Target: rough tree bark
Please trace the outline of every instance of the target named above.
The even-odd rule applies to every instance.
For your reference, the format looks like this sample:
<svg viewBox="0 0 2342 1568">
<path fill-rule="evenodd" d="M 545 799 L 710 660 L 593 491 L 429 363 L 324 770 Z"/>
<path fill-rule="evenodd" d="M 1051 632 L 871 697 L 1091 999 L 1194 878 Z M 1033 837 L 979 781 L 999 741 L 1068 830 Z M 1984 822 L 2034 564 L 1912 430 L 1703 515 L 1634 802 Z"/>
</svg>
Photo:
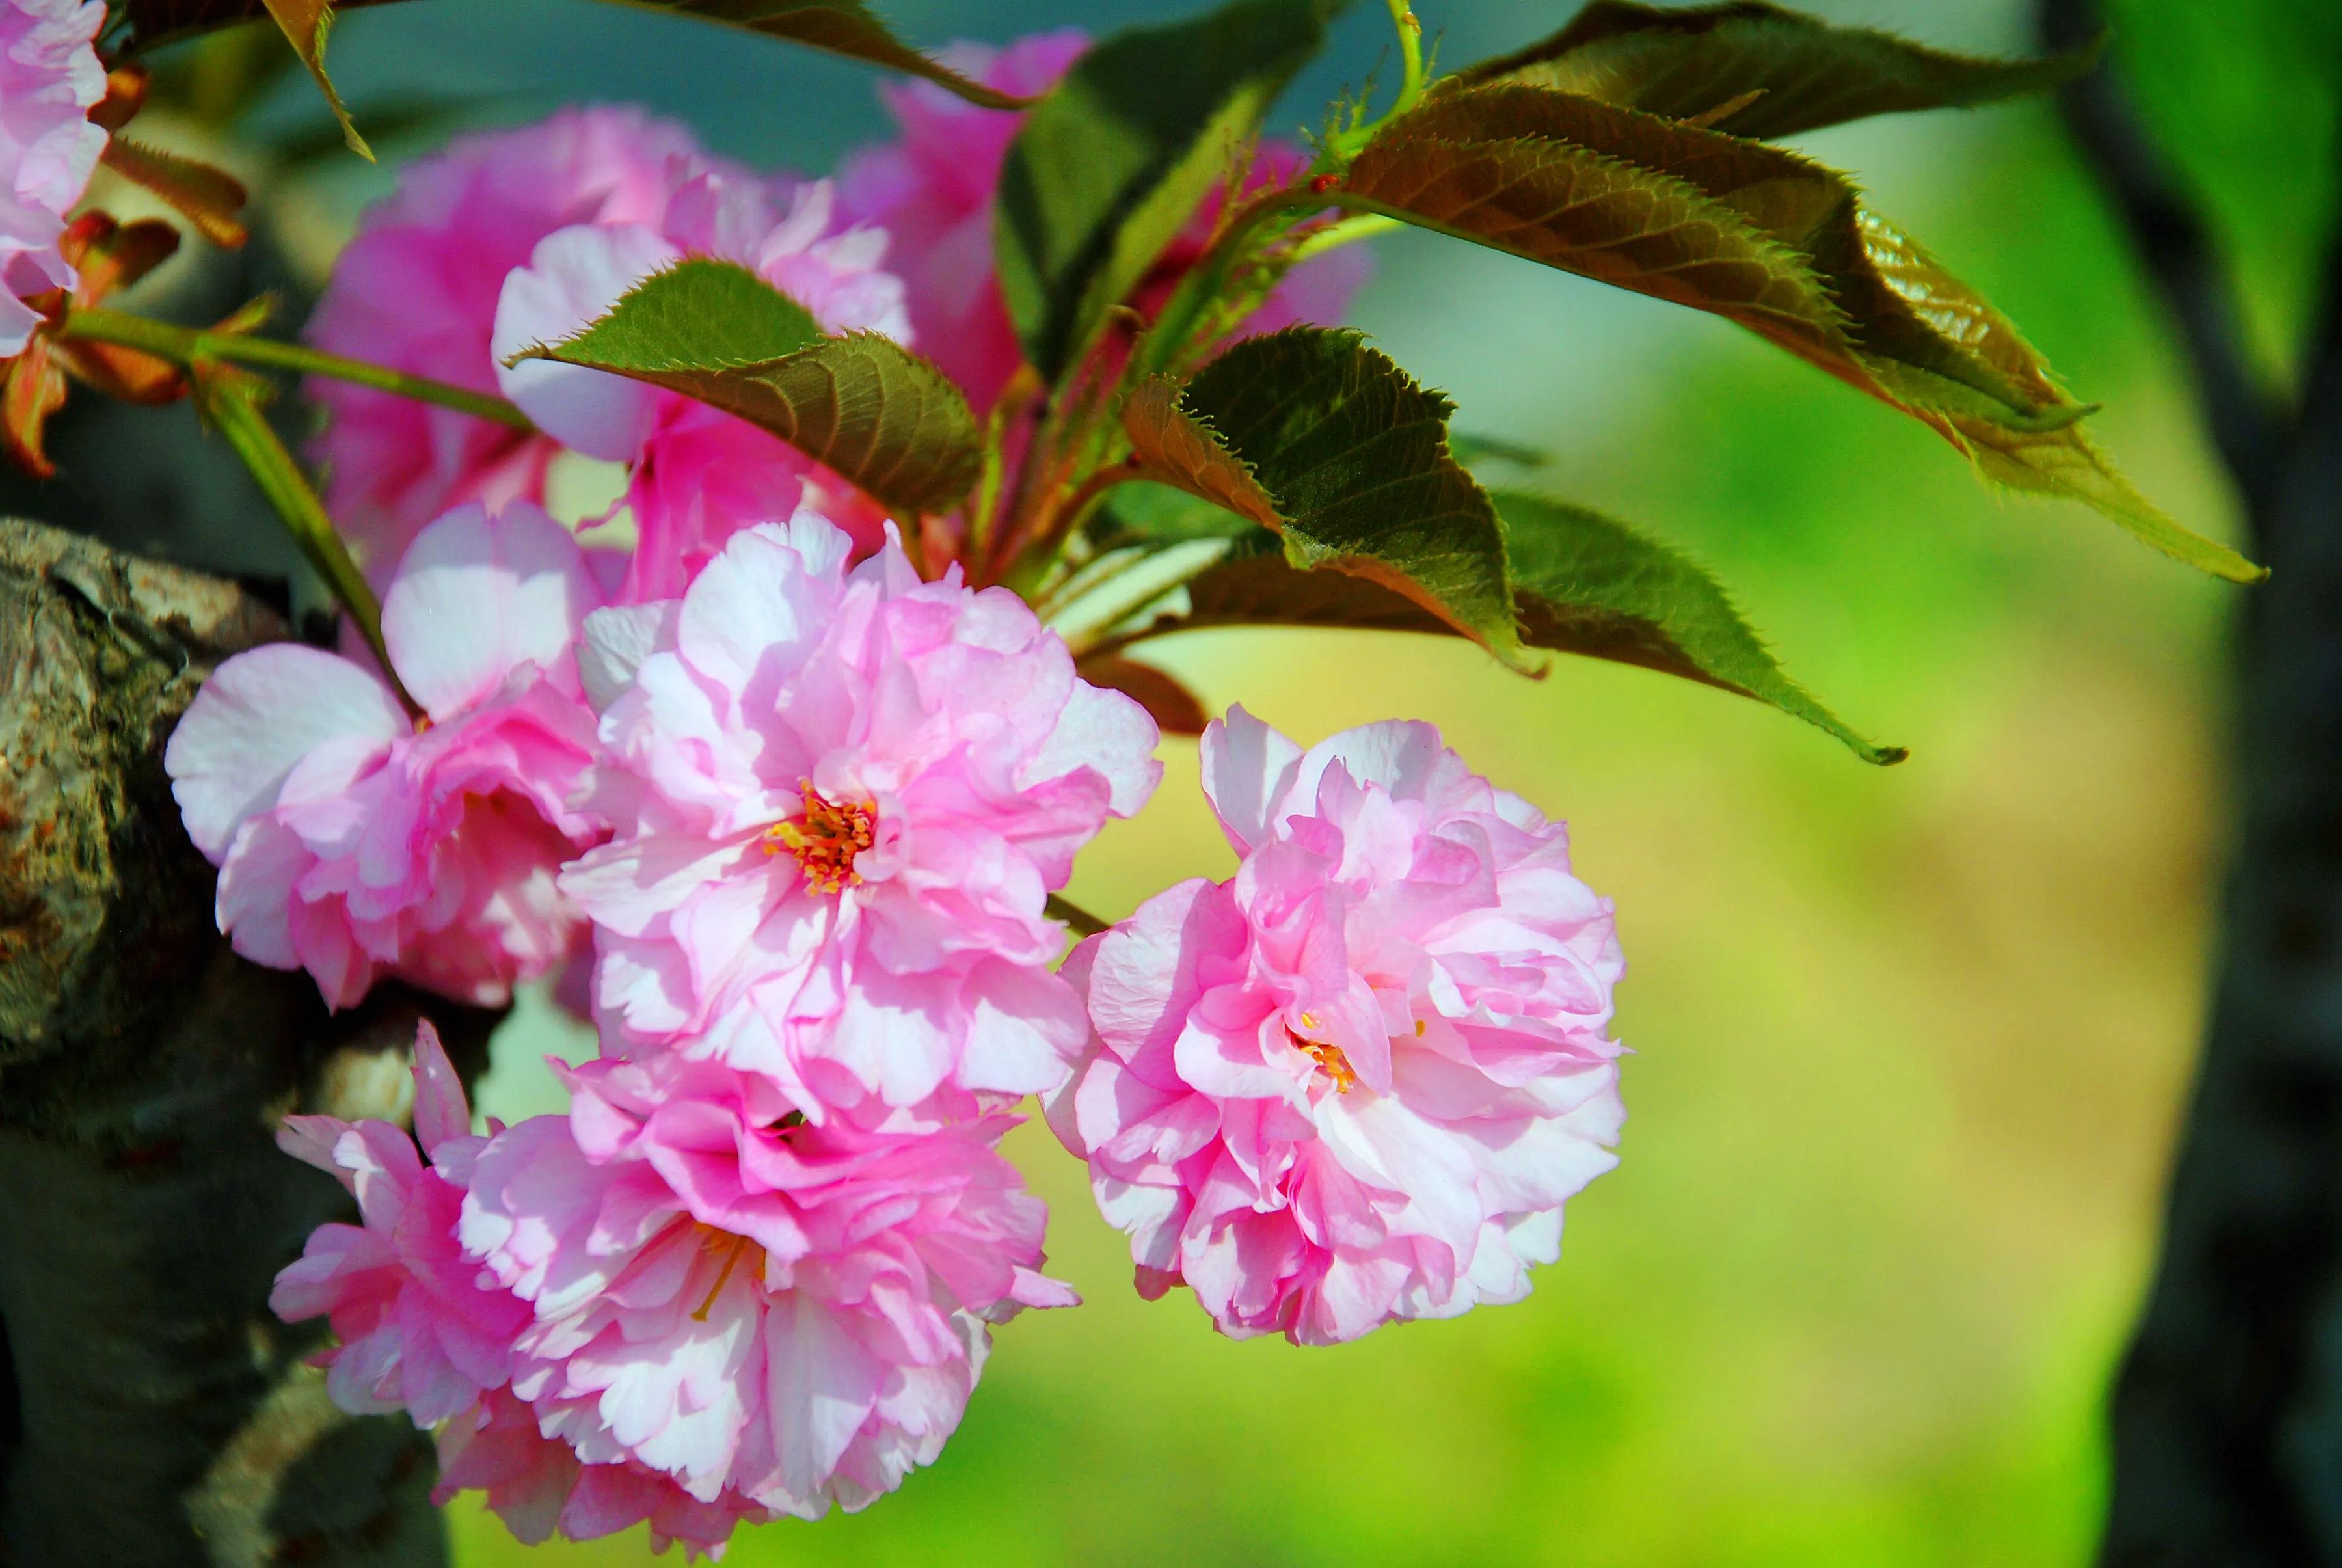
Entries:
<svg viewBox="0 0 2342 1568">
<path fill-rule="evenodd" d="M 235 650 L 286 635 L 279 615 L 234 583 L 128 557 L 55 529 L 0 521 L 0 1561 L 31 1568 L 62 1565 L 427 1565 L 445 1560 L 426 1442 L 403 1422 L 342 1416 L 305 1360 L 321 1338 L 275 1322 L 264 1305 L 270 1280 L 316 1223 L 347 1211 L 339 1187 L 274 1150 L 273 1128 L 287 1111 L 403 1116 L 416 997 L 385 987 L 362 1010 L 329 1017 L 308 980 L 238 960 L 212 927 L 212 874 L 181 830 L 160 760 L 171 728 L 214 663 Z M 431 1010 L 461 1060 L 480 1062 L 489 1018 L 434 1001 Z"/>
<path fill-rule="evenodd" d="M 2110 197 L 2181 336 L 2207 424 L 2246 506 L 2254 548 L 2273 576 L 2247 593 L 2237 638 L 2233 775 L 2237 826 L 2208 1031 L 2169 1192 L 2164 1248 L 2146 1310 L 2118 1374 L 2110 1406 L 2115 1478 L 2101 1559 L 2112 1566 L 2342 1563 L 2342 236 L 2335 242 L 2321 317 L 2304 350 L 2299 396 L 2278 397 L 2254 374 L 2237 320 L 2232 287 L 2202 213 L 2168 170 L 2120 83 L 2105 69 L 2062 95 L 2067 122 Z M 2100 20 L 2088 0 L 2041 0 L 2044 41 L 2061 47 L 2090 37 Z"/>
</svg>

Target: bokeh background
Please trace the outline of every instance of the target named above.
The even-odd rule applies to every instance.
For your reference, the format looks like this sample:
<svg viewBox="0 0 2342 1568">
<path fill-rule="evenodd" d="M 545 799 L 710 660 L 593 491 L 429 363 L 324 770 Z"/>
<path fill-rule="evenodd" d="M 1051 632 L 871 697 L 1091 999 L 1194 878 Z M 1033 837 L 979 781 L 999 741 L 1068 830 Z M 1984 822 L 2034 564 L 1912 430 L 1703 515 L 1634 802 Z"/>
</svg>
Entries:
<svg viewBox="0 0 2342 1568">
<path fill-rule="evenodd" d="M 2099 1405 L 2153 1256 L 2156 1211 L 2201 1015 L 2223 836 L 2224 644 L 2244 592 L 2162 561 L 2078 507 L 1996 498 L 1931 435 L 1722 323 L 1425 235 L 1390 239 L 1355 316 L 1401 363 L 1460 401 L 1459 428 L 1554 453 L 1537 483 L 1675 539 L 1712 564 L 1798 676 L 1870 736 L 1914 749 L 1887 772 L 1758 705 L 1631 669 L 1566 659 L 1531 684 L 1461 645 L 1370 634 L 1211 633 L 1156 646 L 1214 706 L 1239 699 L 1304 740 L 1390 715 L 1431 717 L 1480 769 L 1571 822 L 1582 874 L 1616 900 L 1631 967 L 1619 1013 L 1630 1112 L 1621 1166 L 1573 1204 L 1565 1254 L 1525 1305 L 1393 1330 L 1333 1352 L 1219 1340 L 1184 1295 L 1142 1304 L 1076 1164 L 1035 1124 L 1010 1148 L 1055 1211 L 1050 1261 L 1088 1303 L 1009 1324 L 957 1437 L 936 1465 L 862 1515 L 744 1533 L 731 1564 L 2060 1564 L 2086 1560 L 2107 1486 Z M 385 159 L 375 169 L 336 152 L 306 82 L 285 76 L 232 128 L 203 126 L 272 40 L 258 32 L 180 63 L 190 138 L 223 137 L 261 195 L 264 281 L 313 289 L 363 204 L 456 125 L 515 122 L 577 99 L 636 100 L 690 121 L 718 151 L 814 173 L 886 127 L 867 71 L 742 35 L 576 0 L 425 0 L 346 17 L 333 42 L 336 75 Z M 2107 403 L 2097 428 L 2139 484 L 2195 528 L 2233 538 L 2236 507 L 2207 454 L 2168 337 L 2046 104 L 1865 123 L 1807 139 L 2017 320 L 2083 397 Z M 2268 374 L 2282 378 L 2333 213 L 2342 10 L 2329 0 L 2131 0 L 2114 53 L 2233 251 Z M 58 490 L 185 549 L 193 512 L 213 558 L 265 568 L 280 554 L 237 477 L 190 478 L 191 418 L 142 414 L 152 438 Z M 1089 851 L 1071 895 L 1113 917 L 1176 879 L 1230 864 L 1196 790 L 1194 746 L 1174 741 L 1160 799 Z M 886 10 L 922 43 L 1166 17 L 1182 0 L 892 0 Z M 2029 18 L 2013 0 L 1807 0 L 1814 11 L 1980 52 L 2025 49 Z M 483 1104 L 509 1119 L 558 1105 L 542 1055 L 591 1048 L 534 1001 L 500 1035 Z M 1456 64 L 1515 46 L 1566 20 L 1571 0 L 1421 0 L 1421 16 Z M 450 1522 L 465 1568 L 640 1563 L 644 1538 L 523 1550 L 484 1511 L 459 1503 Z M 1277 119 L 1291 128 L 1388 56 L 1382 7 L 1361 4 Z"/>
</svg>

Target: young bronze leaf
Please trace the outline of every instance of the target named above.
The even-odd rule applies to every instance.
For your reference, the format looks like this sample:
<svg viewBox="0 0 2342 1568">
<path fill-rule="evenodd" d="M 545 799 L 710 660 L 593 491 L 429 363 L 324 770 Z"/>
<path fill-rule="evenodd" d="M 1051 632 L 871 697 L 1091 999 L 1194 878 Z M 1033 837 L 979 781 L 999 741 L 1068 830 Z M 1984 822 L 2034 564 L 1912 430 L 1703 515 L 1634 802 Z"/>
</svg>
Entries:
<svg viewBox="0 0 2342 1568">
<path fill-rule="evenodd" d="M 928 80 L 975 104 L 997 110 L 1026 107 L 1030 100 L 1006 94 L 976 82 L 900 41 L 882 18 L 863 0 L 620 0 L 643 8 L 667 11 L 744 28 Z"/>
<path fill-rule="evenodd" d="M 1521 662 L 1506 580 L 1503 532 L 1486 496 L 1448 452 L 1446 425 L 1453 405 L 1420 386 L 1354 333 L 1297 327 L 1240 342 L 1203 370 L 1175 402 L 1158 392 L 1131 400 L 1125 423 L 1146 477 L 1231 508 L 1276 529 L 1293 565 L 1305 570 L 1324 568 L 1371 579 L 1422 606 L 1510 663 Z"/>
<path fill-rule="evenodd" d="M 1138 702 L 1166 735 L 1200 736 L 1210 719 L 1200 700 L 1178 679 L 1156 667 L 1108 653 L 1086 657 L 1077 663 L 1077 673 L 1092 685 L 1119 691 Z"/>
<path fill-rule="evenodd" d="M 616 373 L 688 396 L 765 428 L 830 467 L 905 518 L 947 509 L 973 487 L 980 464 L 979 427 L 964 397 L 940 371 L 890 340 L 870 333 L 825 338 L 804 308 L 746 268 L 726 262 L 695 258 L 644 281 L 584 332 L 558 345 L 535 347 L 523 355 Z"/>
<path fill-rule="evenodd" d="M 1029 358 L 1046 376 L 1058 379 L 1082 357 L 1112 309 L 1126 298 L 1228 169 L 1286 83 L 1321 47 L 1326 19 L 1347 0 L 1240 0 L 1193 21 L 1118 33 L 1087 54 L 1031 114 L 1009 152 L 999 188 L 996 243 L 1002 289 Z"/>
<path fill-rule="evenodd" d="M 375 156 L 356 129 L 349 113 L 327 73 L 324 60 L 327 40 L 335 17 L 334 0 L 265 0 L 267 12 L 277 23 L 324 95 L 351 150 L 372 162 Z"/>
<path fill-rule="evenodd" d="M 1336 198 L 1347 207 L 1383 213 L 1737 321 L 1858 388 L 1927 423 L 1996 478 L 2084 501 L 2153 546 L 2223 578 L 2252 581 L 2259 569 L 2224 548 L 2187 532 L 2120 482 L 2076 427 L 2089 409 L 2068 396 L 2008 321 L 1906 236 L 1866 209 L 1846 177 L 1784 149 L 1567 93 L 1508 83 L 1442 94 L 1386 128 L 1360 154 Z"/>
<path fill-rule="evenodd" d="M 1594 0 L 1566 28 L 1543 42 L 1461 72 L 1456 80 L 1466 86 L 1507 80 L 1574 93 L 1749 137 L 1778 137 L 1876 115 L 1984 104 L 2055 87 L 2089 70 L 2098 45 L 2035 59 L 1979 58 L 1936 50 L 1875 29 L 1839 25 L 1756 0 L 1666 10 L 1625 0 Z"/>
<path fill-rule="evenodd" d="M 206 240 L 224 248 L 239 248 L 245 244 L 248 234 L 239 216 L 247 198 L 244 186 L 231 176 L 213 166 L 151 147 L 117 134 L 110 139 L 101 157 L 105 166 L 160 197 L 191 223 Z"/>
<path fill-rule="evenodd" d="M 1523 639 L 1529 646 L 1629 663 L 1710 684 L 1761 701 L 1822 729 L 1873 764 L 1893 764 L 1908 754 L 1902 749 L 1878 747 L 1858 735 L 1786 674 L 1714 578 L 1680 552 L 1590 511 L 1532 496 L 1504 493 L 1495 498 L 1506 524 Z"/>
</svg>

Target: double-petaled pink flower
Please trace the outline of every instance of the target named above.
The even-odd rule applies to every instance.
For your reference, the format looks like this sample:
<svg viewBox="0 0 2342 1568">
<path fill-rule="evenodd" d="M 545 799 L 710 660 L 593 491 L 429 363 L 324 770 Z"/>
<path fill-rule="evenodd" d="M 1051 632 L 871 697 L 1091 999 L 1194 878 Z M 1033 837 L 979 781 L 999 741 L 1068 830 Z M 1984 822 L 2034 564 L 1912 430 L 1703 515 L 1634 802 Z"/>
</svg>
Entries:
<svg viewBox="0 0 2342 1568">
<path fill-rule="evenodd" d="M 565 1442 L 584 1461 L 643 1464 L 705 1504 L 818 1518 L 834 1505 L 859 1509 L 935 1457 L 958 1422 L 989 1346 L 988 1327 L 1025 1308 L 1072 1304 L 1072 1292 L 1038 1273 L 1046 1211 L 993 1147 L 1015 1119 L 995 1115 L 910 1135 L 809 1122 L 766 1079 L 669 1056 L 646 1063 L 597 1061 L 573 1073 L 571 1114 L 536 1119 L 504 1132 L 477 1158 L 459 1232 L 465 1247 L 535 1313 L 515 1342 L 514 1396 L 535 1409 L 543 1435 Z"/>
<path fill-rule="evenodd" d="M 602 599 L 571 535 L 533 507 L 516 502 L 493 517 L 476 504 L 448 515 L 416 538 L 385 600 L 382 628 L 393 668 L 423 712 L 412 717 L 376 673 L 351 659 L 296 644 L 272 644 L 229 658 L 205 685 L 175 731 L 165 758 L 190 836 L 219 869 L 217 917 L 239 954 L 269 967 L 308 970 L 331 1006 L 352 1006 L 385 973 L 461 1000 L 493 1006 L 508 999 L 514 982 L 551 971 L 582 943 L 585 920 L 555 885 L 558 869 L 602 835 L 570 799 L 594 754 L 593 718 L 579 694 L 573 646 L 583 617 Z"/>
<path fill-rule="evenodd" d="M 838 226 L 829 182 L 806 183 L 785 196 L 765 180 L 721 168 L 699 175 L 677 188 L 657 224 L 580 224 L 548 235 L 505 280 L 496 311 L 493 347 L 502 389 L 544 430 L 578 454 L 626 465 L 629 484 L 609 516 L 630 517 L 637 538 L 621 598 L 635 602 L 677 596 L 736 530 L 755 522 L 785 520 L 806 500 L 847 528 L 863 554 L 878 546 L 884 511 L 771 434 L 691 398 L 596 370 L 539 359 L 505 364 L 523 350 L 572 337 L 610 309 L 634 286 L 688 256 L 712 256 L 746 266 L 803 306 L 826 333 L 869 331 L 908 341 L 901 281 L 879 266 L 889 246 L 882 230 Z"/>
<path fill-rule="evenodd" d="M 847 536 L 807 512 L 736 537 L 679 601 L 601 612 L 588 620 L 584 666 L 606 759 L 593 774 L 592 808 L 613 821 L 616 836 L 565 873 L 562 884 L 594 918 L 605 1053 L 706 1057 L 768 1077 L 815 1121 L 840 1111 L 871 1125 L 971 1113 L 984 1094 L 1024 1095 L 1056 1085 L 1086 1032 L 1077 1001 L 1050 969 L 1065 939 L 1044 905 L 1107 817 L 1135 812 L 1159 779 L 1155 725 L 1134 701 L 1079 680 L 1063 644 L 1013 592 L 921 580 L 896 545 L 849 570 Z"/>
<path fill-rule="evenodd" d="M 305 335 L 317 347 L 494 396 L 500 386 L 491 340 L 501 289 L 548 234 L 578 224 L 658 224 L 675 191 L 710 166 L 687 129 L 631 109 L 596 107 L 564 111 L 526 127 L 465 136 L 403 168 L 395 193 L 366 211 L 311 317 Z M 412 538 L 432 519 L 463 502 L 543 501 L 547 464 L 561 451 L 557 442 L 446 408 L 332 378 L 312 377 L 303 389 L 329 417 L 311 453 L 327 476 L 326 504 L 377 582 L 395 568 Z"/>
<path fill-rule="evenodd" d="M 59 251 L 67 214 L 85 194 L 107 143 L 107 133 L 86 117 L 105 93 L 106 74 L 92 45 L 107 15 L 103 0 L 0 0 L 0 358 L 23 353 L 42 317 L 23 298 L 74 285 L 76 272 Z"/>
<path fill-rule="evenodd" d="M 1565 829 L 1471 772 L 1427 724 L 1389 722 L 1347 731 L 1306 751 L 1237 709 L 1203 739 L 1204 787 L 1242 864 L 1232 880 L 1175 886 L 1067 960 L 1096 1031 L 1087 1059 L 1048 1107 L 1053 1128 L 1090 1165 L 1096 1196 L 1108 1220 L 1129 1233 L 1143 1293 L 1187 1283 L 1226 1333 L 1280 1332 L 1306 1344 L 1346 1341 L 1393 1320 L 1444 1316 L 1526 1293 L 1528 1266 L 1557 1256 L 1565 1201 L 1615 1161 L 1608 1149 L 1622 1121 L 1608 1020 L 1621 962 L 1608 905 L 1571 875 Z"/>
</svg>

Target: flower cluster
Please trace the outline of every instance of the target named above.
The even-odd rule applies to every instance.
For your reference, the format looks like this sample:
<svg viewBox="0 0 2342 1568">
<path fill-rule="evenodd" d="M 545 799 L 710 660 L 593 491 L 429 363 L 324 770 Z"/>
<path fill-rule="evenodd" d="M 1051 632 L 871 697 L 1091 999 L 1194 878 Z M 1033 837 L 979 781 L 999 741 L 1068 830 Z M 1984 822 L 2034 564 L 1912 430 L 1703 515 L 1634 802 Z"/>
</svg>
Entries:
<svg viewBox="0 0 2342 1568">
<path fill-rule="evenodd" d="M 1561 828 L 1471 775 L 1424 725 L 1376 726 L 1304 752 L 1238 710 L 1205 739 L 1206 785 L 1245 864 L 1229 884 L 1186 883 L 1073 952 L 1051 906 L 1084 846 L 1156 789 L 1157 727 L 1137 701 L 1085 681 L 1068 648 L 1016 592 L 919 569 L 877 505 L 760 428 L 676 395 L 518 352 L 573 334 L 679 257 L 728 258 L 773 282 L 825 327 L 916 341 L 983 407 L 1019 373 L 983 228 L 1015 118 L 912 85 L 892 97 L 903 139 L 852 161 L 839 183 L 772 179 L 704 154 L 680 128 L 606 108 L 464 140 L 415 166 L 362 225 L 310 327 L 319 347 L 515 402 L 531 430 L 358 387 L 318 383 L 332 502 L 382 594 L 381 659 L 283 644 L 226 660 L 194 699 L 165 756 L 191 837 L 218 868 L 218 921 L 246 958 L 309 972 L 335 1008 L 388 979 L 487 1006 L 525 982 L 581 972 L 600 1053 L 565 1073 L 568 1111 L 481 1132 L 429 1027 L 415 1046 L 414 1129 L 295 1117 L 282 1142 L 349 1187 L 364 1223 L 324 1226 L 276 1283 L 280 1314 L 329 1321 L 328 1389 L 349 1410 L 403 1412 L 437 1437 L 443 1494 L 474 1488 L 526 1540 L 647 1525 L 656 1542 L 716 1554 L 738 1523 L 861 1507 L 935 1457 L 963 1415 L 999 1322 L 1076 1297 L 1042 1271 L 1045 1211 L 996 1148 L 1036 1095 L 1132 1242 L 1144 1292 L 1186 1283 L 1224 1330 L 1320 1342 L 1524 1293 L 1527 1265 L 1555 1256 L 1563 1201 L 1606 1165 L 1618 1115 L 1608 999 L 1619 968 L 1607 908 L 1571 876 Z M 1044 89 L 1084 47 L 1062 35 L 951 60 L 1007 90 Z M 1292 272 L 1253 326 L 1336 312 L 1355 274 L 1339 251 Z M 1143 316 L 1211 231 L 1210 212 L 1136 302 Z"/>
<path fill-rule="evenodd" d="M 0 208 L 0 357 L 23 353 L 43 317 L 25 299 L 74 285 L 76 273 L 61 251 L 68 214 L 86 190 L 109 136 L 87 116 L 105 95 L 106 74 L 92 45 L 107 15 L 103 0 L 0 0 L 0 178 L 10 198 Z"/>
</svg>

